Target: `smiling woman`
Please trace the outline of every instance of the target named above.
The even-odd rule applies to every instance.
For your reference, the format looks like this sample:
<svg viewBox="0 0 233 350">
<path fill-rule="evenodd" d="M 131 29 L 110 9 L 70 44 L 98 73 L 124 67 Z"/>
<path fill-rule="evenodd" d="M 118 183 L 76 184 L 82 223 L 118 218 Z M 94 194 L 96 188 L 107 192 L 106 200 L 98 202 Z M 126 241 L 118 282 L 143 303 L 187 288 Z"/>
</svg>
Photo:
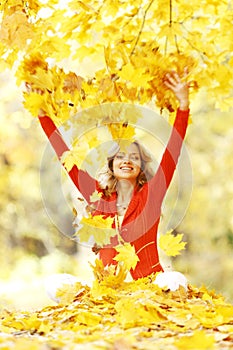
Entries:
<svg viewBox="0 0 233 350">
<path fill-rule="evenodd" d="M 92 178 L 87 172 L 80 169 L 75 164 L 68 174 L 91 208 L 90 216 L 95 217 L 112 218 L 112 227 L 115 231 L 115 235 L 110 237 L 110 243 L 105 245 L 98 250 L 100 258 L 105 266 L 117 264 L 116 258 L 117 252 L 115 248 L 119 243 L 119 239 L 129 243 L 135 250 L 138 260 L 135 268 L 130 270 L 131 275 L 135 280 L 158 272 L 164 272 L 159 278 L 155 283 L 170 288 L 174 288 L 174 278 L 177 289 L 181 283 L 186 289 L 187 283 L 185 276 L 175 272 L 171 277 L 171 272 L 165 272 L 160 264 L 157 245 L 157 233 L 160 220 L 162 203 L 175 171 L 188 123 L 189 112 L 188 83 L 175 72 L 170 72 L 164 84 L 173 91 L 179 102 L 179 106 L 169 140 L 158 168 L 154 174 L 151 169 L 150 165 L 152 158 L 138 142 L 132 142 L 122 149 L 120 140 L 116 147 L 111 150 L 107 162 L 107 169 L 102 172 L 97 180 Z M 59 132 L 52 121 L 48 116 L 39 116 L 40 122 L 59 158 L 68 150 Z M 97 201 L 93 204 L 90 199 L 94 191 L 97 191 L 100 195 Z"/>
<path fill-rule="evenodd" d="M 98 181 L 100 186 L 104 191 L 105 195 L 109 195 L 115 191 L 117 186 L 119 186 L 119 180 L 127 179 L 131 179 L 130 183 L 134 186 L 139 187 L 139 188 L 145 183 L 152 178 L 154 174 L 154 170 L 151 168 L 152 158 L 143 146 L 137 141 L 132 142 L 127 148 L 120 146 L 120 140 L 118 144 L 117 141 L 110 150 L 106 167 L 99 172 L 98 176 Z M 118 197 L 119 195 L 119 187 L 118 189 Z"/>
</svg>

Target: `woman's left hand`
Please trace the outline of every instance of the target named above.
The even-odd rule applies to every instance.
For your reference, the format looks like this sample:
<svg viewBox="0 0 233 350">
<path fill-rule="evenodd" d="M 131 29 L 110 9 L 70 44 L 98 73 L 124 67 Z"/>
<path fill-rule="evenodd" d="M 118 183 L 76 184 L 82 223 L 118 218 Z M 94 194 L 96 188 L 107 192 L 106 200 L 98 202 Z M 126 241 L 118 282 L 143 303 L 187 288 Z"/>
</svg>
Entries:
<svg viewBox="0 0 233 350">
<path fill-rule="evenodd" d="M 181 78 L 177 72 L 173 71 L 169 73 L 166 74 L 166 79 L 164 83 L 168 88 L 172 90 L 179 102 L 180 106 L 179 108 L 182 110 L 186 110 L 189 109 L 189 84 L 186 80 L 187 75 L 188 73 L 187 69 L 186 69 L 182 78 Z"/>
</svg>

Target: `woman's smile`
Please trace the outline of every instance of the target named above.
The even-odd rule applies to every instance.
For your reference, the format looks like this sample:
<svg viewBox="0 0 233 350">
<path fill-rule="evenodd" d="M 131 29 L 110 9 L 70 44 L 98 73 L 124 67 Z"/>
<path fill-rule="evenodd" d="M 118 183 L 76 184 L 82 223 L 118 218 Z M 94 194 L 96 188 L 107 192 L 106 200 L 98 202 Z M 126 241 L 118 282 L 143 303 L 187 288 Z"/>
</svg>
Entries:
<svg viewBox="0 0 233 350">
<path fill-rule="evenodd" d="M 119 168 L 123 171 L 133 171 L 134 170 L 133 166 L 126 166 L 124 165 Z"/>
</svg>

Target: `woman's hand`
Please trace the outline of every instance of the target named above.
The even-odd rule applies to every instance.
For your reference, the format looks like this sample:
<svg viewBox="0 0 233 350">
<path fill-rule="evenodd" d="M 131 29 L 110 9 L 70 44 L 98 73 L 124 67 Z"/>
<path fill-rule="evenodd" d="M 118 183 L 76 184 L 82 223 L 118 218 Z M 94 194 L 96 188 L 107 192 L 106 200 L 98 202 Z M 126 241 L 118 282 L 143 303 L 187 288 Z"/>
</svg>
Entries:
<svg viewBox="0 0 233 350">
<path fill-rule="evenodd" d="M 27 93 L 30 93 L 32 92 L 42 95 L 45 93 L 40 89 L 36 88 L 32 88 L 32 85 L 31 84 L 26 82 L 25 85 Z M 46 112 L 42 109 L 39 109 L 38 117 L 41 117 L 46 116 Z"/>
<path fill-rule="evenodd" d="M 189 108 L 189 84 L 185 79 L 187 75 L 187 68 L 184 73 L 183 79 L 179 76 L 177 72 L 173 71 L 169 73 L 166 74 L 166 79 L 164 82 L 167 87 L 172 90 L 178 100 L 180 105 L 179 108 L 182 110 L 188 110 Z"/>
</svg>

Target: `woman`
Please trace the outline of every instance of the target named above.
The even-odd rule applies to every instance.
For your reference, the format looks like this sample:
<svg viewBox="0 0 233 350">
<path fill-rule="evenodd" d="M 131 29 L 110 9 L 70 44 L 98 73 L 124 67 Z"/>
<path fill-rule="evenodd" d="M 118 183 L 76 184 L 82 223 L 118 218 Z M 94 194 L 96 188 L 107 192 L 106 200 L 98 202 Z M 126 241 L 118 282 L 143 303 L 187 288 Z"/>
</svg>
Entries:
<svg viewBox="0 0 233 350">
<path fill-rule="evenodd" d="M 134 246 L 139 259 L 135 269 L 130 272 L 134 280 L 158 272 L 164 272 L 159 260 L 157 245 L 157 233 L 161 212 L 162 203 L 173 176 L 187 128 L 189 112 L 189 84 L 182 81 L 179 75 L 175 72 L 167 73 L 165 85 L 172 90 L 179 102 L 179 106 L 176 117 L 168 143 L 157 171 L 153 176 L 148 166 L 150 159 L 138 142 L 134 142 L 124 151 L 118 147 L 108 159 L 108 168 L 105 174 L 101 174 L 99 182 L 95 180 L 86 172 L 78 169 L 76 165 L 68 172 L 75 185 L 90 204 L 90 197 L 95 190 L 102 192 L 102 196 L 96 205 L 93 215 L 101 214 L 115 218 L 114 226 L 119 232 L 124 241 L 129 242 Z M 56 127 L 48 116 L 39 116 L 40 122 L 59 158 L 68 149 Z M 174 290 L 181 284 L 186 287 L 187 282 L 184 276 L 178 273 L 169 273 L 158 274 L 156 281 L 161 287 L 166 286 Z M 114 247 L 117 243 L 117 236 L 111 239 L 111 244 L 107 247 L 101 248 L 99 252 L 100 258 L 105 265 L 117 263 L 113 259 L 116 254 Z M 181 281 L 178 280 L 181 275 Z"/>
</svg>

